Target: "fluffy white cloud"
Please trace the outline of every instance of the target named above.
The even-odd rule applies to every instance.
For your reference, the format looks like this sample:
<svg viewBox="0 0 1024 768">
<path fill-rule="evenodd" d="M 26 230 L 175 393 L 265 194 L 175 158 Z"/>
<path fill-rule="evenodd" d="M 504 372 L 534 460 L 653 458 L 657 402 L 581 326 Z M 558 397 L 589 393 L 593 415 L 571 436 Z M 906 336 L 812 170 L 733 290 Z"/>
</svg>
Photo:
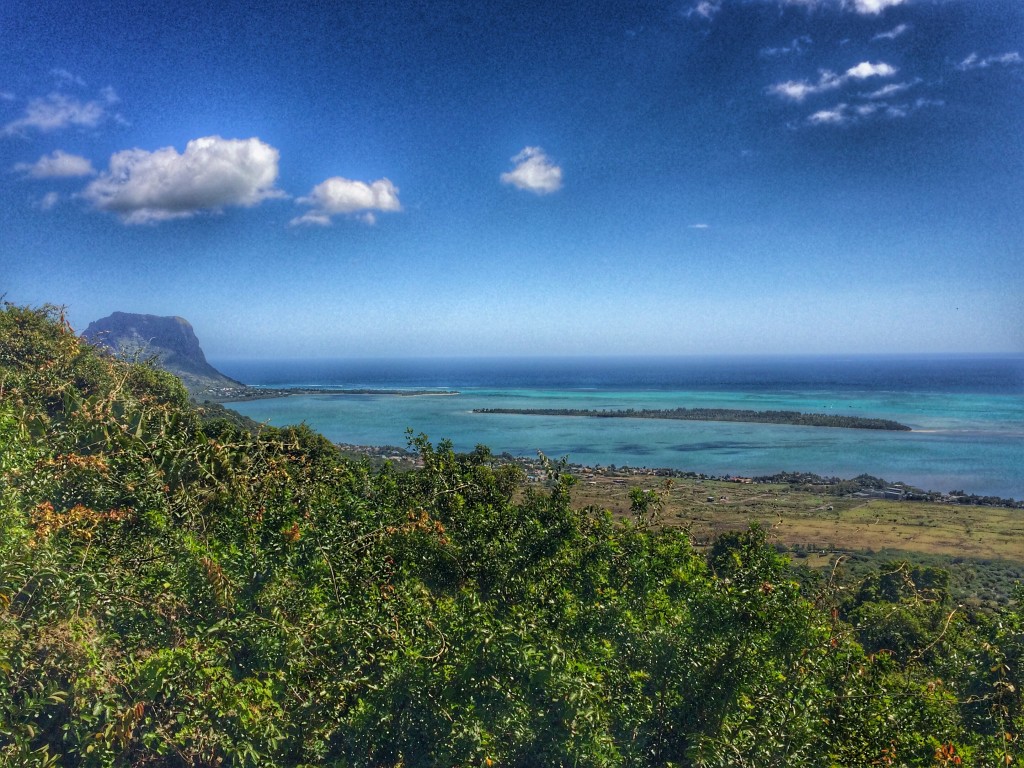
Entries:
<svg viewBox="0 0 1024 768">
<path fill-rule="evenodd" d="M 501 174 L 500 178 L 501 182 L 540 195 L 548 194 L 559 190 L 562 186 L 562 169 L 551 161 L 541 148 L 528 146 L 511 159 L 516 164 L 512 171 Z"/>
<path fill-rule="evenodd" d="M 41 157 L 34 163 L 19 163 L 14 166 L 15 171 L 22 172 L 33 178 L 63 178 L 89 176 L 96 174 L 89 159 L 68 153 L 58 149 L 50 154 Z"/>
<path fill-rule="evenodd" d="M 894 75 L 897 69 L 886 63 L 861 62 L 848 70 L 841 76 L 827 70 L 820 71 L 818 82 L 810 82 L 806 80 L 794 81 L 787 81 L 775 84 L 768 88 L 768 93 L 793 101 L 801 102 L 808 96 L 826 92 L 837 89 L 850 80 L 861 80 L 873 77 L 888 77 Z"/>
<path fill-rule="evenodd" d="M 1024 63 L 1024 60 L 1019 53 L 1015 51 L 999 55 L 990 56 L 982 59 L 976 53 L 972 53 L 957 66 L 957 69 L 964 71 L 975 69 L 983 69 L 995 65 L 1009 66 Z"/>
<path fill-rule="evenodd" d="M 808 122 L 813 125 L 837 125 L 844 124 L 848 119 L 848 106 L 845 104 L 840 104 L 831 109 L 817 111 L 808 117 Z"/>
<path fill-rule="evenodd" d="M 218 211 L 226 206 L 253 206 L 268 198 L 284 196 L 274 186 L 278 173 L 279 151 L 258 139 L 225 139 L 218 136 L 209 136 L 190 141 L 181 155 L 171 146 L 150 152 L 139 149 L 122 150 L 111 157 L 108 169 L 86 187 L 82 196 L 98 209 L 119 214 L 125 223 L 138 224 L 188 217 L 205 210 Z"/>
<path fill-rule="evenodd" d="M 401 207 L 398 195 L 399 190 L 386 177 L 370 183 L 338 177 L 332 177 L 313 188 L 309 195 L 298 199 L 297 203 L 310 206 L 311 210 L 289 222 L 294 225 L 308 224 L 326 226 L 331 223 L 331 217 L 335 215 L 355 215 L 367 224 L 374 224 L 376 220 L 374 211 L 389 212 L 400 211 Z"/>
<path fill-rule="evenodd" d="M 19 134 L 31 129 L 47 133 L 71 126 L 89 128 L 95 128 L 107 114 L 105 101 L 92 100 L 84 102 L 61 93 L 53 93 L 47 96 L 31 99 L 28 104 L 22 117 L 8 123 L 2 129 L 3 135 Z"/>
<path fill-rule="evenodd" d="M 846 71 L 845 78 L 861 80 L 876 76 L 883 77 L 888 77 L 894 75 L 897 70 L 889 64 L 883 62 L 881 63 L 862 62 Z"/>
<path fill-rule="evenodd" d="M 878 15 L 887 8 L 903 4 L 904 0 L 853 0 L 851 4 L 856 12 L 863 15 Z"/>
</svg>

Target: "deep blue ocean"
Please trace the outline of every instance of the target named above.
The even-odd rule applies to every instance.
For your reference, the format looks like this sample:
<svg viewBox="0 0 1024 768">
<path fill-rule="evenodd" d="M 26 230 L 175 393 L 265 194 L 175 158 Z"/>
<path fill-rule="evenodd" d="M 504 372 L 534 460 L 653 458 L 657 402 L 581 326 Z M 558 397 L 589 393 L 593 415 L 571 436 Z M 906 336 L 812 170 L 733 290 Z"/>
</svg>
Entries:
<svg viewBox="0 0 1024 768">
<path fill-rule="evenodd" d="M 485 443 L 496 453 L 535 455 L 537 451 L 589 465 L 667 467 L 711 474 L 757 475 L 796 470 L 845 477 L 866 473 L 928 489 L 1024 498 L 1024 357 L 968 356 L 839 356 L 831 357 L 600 358 L 212 361 L 225 374 L 256 387 L 324 387 L 325 393 L 237 403 L 231 406 L 252 418 L 275 425 L 305 422 L 338 443 L 405 446 L 407 428 L 434 439 L 450 438 L 460 451 Z M 904 432 L 731 423 L 473 414 L 473 408 L 648 408 L 707 407 L 791 410 L 894 419 L 913 428 Z M 413 397 L 331 394 L 330 388 L 432 390 L 458 395 Z"/>
</svg>

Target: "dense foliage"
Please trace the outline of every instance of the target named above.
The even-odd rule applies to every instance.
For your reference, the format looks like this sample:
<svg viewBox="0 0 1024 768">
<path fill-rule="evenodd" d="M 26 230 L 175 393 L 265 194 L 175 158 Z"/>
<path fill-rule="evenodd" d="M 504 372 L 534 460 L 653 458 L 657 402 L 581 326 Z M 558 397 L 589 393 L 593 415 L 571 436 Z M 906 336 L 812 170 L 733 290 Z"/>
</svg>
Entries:
<svg viewBox="0 0 1024 768">
<path fill-rule="evenodd" d="M 634 523 L 617 524 L 599 510 L 573 511 L 572 478 L 556 463 L 545 492 L 524 490 L 520 469 L 496 465 L 485 448 L 464 456 L 417 437 L 423 469 L 401 474 L 346 461 L 328 441 L 305 428 L 251 431 L 224 419 L 202 420 L 176 379 L 144 365 L 120 363 L 79 341 L 54 310 L 7 307 L 0 313 L 0 765 L 175 766 L 718 766 L 1019 765 L 1024 620 L 1018 603 L 991 618 L 971 617 L 949 602 L 942 571 L 893 565 L 848 593 L 801 585 L 758 529 L 722 536 L 706 555 L 693 550 L 684 532 L 659 529 L 657 495 L 633 493 Z"/>
</svg>

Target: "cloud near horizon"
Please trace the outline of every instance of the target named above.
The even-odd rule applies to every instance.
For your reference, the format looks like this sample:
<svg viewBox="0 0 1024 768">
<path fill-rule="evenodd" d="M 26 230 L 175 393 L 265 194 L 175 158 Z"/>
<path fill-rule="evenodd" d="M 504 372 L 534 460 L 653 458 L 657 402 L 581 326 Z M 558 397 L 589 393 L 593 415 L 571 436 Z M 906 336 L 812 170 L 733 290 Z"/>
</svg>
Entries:
<svg viewBox="0 0 1024 768">
<path fill-rule="evenodd" d="M 551 160 L 540 147 L 528 146 L 510 160 L 516 164 L 512 171 L 501 174 L 500 179 L 502 183 L 512 185 L 519 189 L 542 195 L 550 194 L 561 189 L 563 172 L 561 167 L 555 164 Z"/>
<path fill-rule="evenodd" d="M 402 210 L 398 196 L 399 190 L 389 179 L 384 178 L 368 183 L 337 176 L 328 179 L 314 187 L 309 195 L 298 199 L 296 203 L 310 206 L 311 210 L 302 215 L 291 220 L 290 225 L 311 225 L 328 226 L 335 215 L 353 215 L 368 224 L 376 223 L 375 211 L 384 212 L 396 212 Z"/>
<path fill-rule="evenodd" d="M 13 171 L 25 173 L 29 177 L 38 179 L 53 178 L 69 178 L 91 176 L 97 174 L 90 160 L 84 157 L 67 153 L 57 148 L 51 154 L 42 156 L 34 163 L 18 163 L 13 166 Z"/>
<path fill-rule="evenodd" d="M 219 136 L 207 136 L 189 141 L 181 155 L 172 147 L 165 147 L 151 152 L 140 149 L 123 150 L 112 155 L 108 168 L 81 193 L 96 209 L 115 213 L 127 224 L 146 224 L 193 216 L 202 211 L 218 212 L 227 206 L 252 207 L 267 199 L 285 196 L 274 187 L 278 174 L 279 151 L 256 138 L 242 139 L 225 139 Z"/>
</svg>

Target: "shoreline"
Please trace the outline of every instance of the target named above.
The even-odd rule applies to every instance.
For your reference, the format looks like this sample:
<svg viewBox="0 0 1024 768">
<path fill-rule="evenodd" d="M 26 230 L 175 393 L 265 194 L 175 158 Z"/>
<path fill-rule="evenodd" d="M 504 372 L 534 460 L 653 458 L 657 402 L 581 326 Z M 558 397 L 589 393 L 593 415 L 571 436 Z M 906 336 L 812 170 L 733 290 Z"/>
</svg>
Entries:
<svg viewBox="0 0 1024 768">
<path fill-rule="evenodd" d="M 797 488 L 836 489 L 836 493 L 826 493 L 837 498 L 886 499 L 893 501 L 911 501 L 964 506 L 984 506 L 1024 510 L 1024 499 L 1006 498 L 990 495 L 967 493 L 950 493 L 921 489 L 902 481 L 891 481 L 865 474 L 850 478 L 820 475 L 810 472 L 785 471 L 765 476 L 740 476 L 728 474 L 722 475 L 663 467 L 654 468 L 625 465 L 588 465 L 570 461 L 563 466 L 566 472 L 580 479 L 592 479 L 597 476 L 608 478 L 672 478 L 698 481 L 723 482 L 745 485 L 786 485 Z M 417 452 L 393 445 L 373 446 L 338 442 L 333 444 L 342 452 L 394 463 L 409 469 L 417 469 L 423 466 Z M 542 478 L 546 464 L 542 459 L 532 456 L 518 456 L 506 452 L 493 455 L 494 462 L 501 464 L 513 463 L 520 466 L 536 481 Z M 557 465 L 559 461 L 551 459 L 551 463 Z"/>
</svg>

